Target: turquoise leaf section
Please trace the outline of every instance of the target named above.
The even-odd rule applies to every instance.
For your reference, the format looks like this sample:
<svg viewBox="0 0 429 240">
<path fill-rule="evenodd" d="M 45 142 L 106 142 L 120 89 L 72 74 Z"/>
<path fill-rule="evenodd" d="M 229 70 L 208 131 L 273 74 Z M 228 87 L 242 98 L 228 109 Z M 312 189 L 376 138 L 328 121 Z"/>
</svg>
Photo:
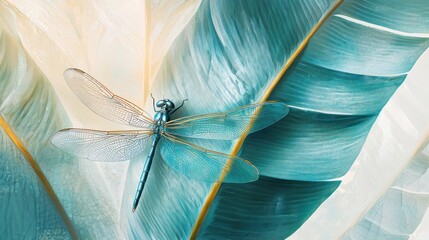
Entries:
<svg viewBox="0 0 429 240">
<path fill-rule="evenodd" d="M 259 170 L 261 175 L 284 179 L 290 179 L 308 181 L 328 180 L 336 178 L 345 174 L 359 152 L 376 117 L 370 116 L 325 115 L 318 113 L 296 109 L 292 109 L 288 116 L 276 125 L 257 133 L 253 134 L 247 138 L 241 156 L 248 159 L 252 158 L 252 162 Z M 264 154 L 256 154 L 255 148 L 260 149 Z"/>
<path fill-rule="evenodd" d="M 290 114 L 277 124 L 248 137 L 242 151 L 242 157 L 248 158 L 252 157 L 262 176 L 305 181 L 326 181 L 341 177 L 348 171 L 358 155 L 370 129 L 383 107 L 403 81 L 416 60 L 429 47 L 429 39 L 419 34 L 408 34 L 399 32 L 404 25 L 412 26 L 409 31 L 418 30 L 418 24 L 413 23 L 411 19 L 407 22 L 402 19 L 402 25 L 394 29 L 387 29 L 393 25 L 377 26 L 370 25 L 385 23 L 382 19 L 371 21 L 368 16 L 379 15 L 383 16 L 386 4 L 392 6 L 384 1 L 371 1 L 372 10 L 367 11 L 369 1 L 345 1 L 311 39 L 305 50 L 290 69 L 283 76 L 270 98 L 286 102 L 292 110 Z M 419 18 L 424 22 L 428 17 L 428 12 L 419 11 L 410 13 L 408 5 L 394 1 L 396 10 L 391 12 L 392 17 L 398 14 L 415 14 L 414 19 Z M 410 5 L 422 4 L 422 1 L 410 1 Z M 364 229 L 371 226 L 363 223 L 358 227 Z M 238 197 L 233 201 L 244 201 Z M 219 226 L 224 226 L 223 222 L 218 221 Z M 381 13 L 374 13 L 379 8 Z M 347 14 L 357 12 L 361 14 Z"/>
<path fill-rule="evenodd" d="M 50 142 L 51 135 L 56 131 L 70 125 L 68 118 L 55 93 L 44 75 L 27 54 L 21 44 L 17 34 L 11 29 L 16 29 L 13 21 L 14 15 L 8 12 L 0 2 L 0 114 L 33 157 L 53 189 L 71 222 L 71 226 L 81 239 L 100 239 L 110 236 L 115 239 L 119 238 L 112 206 L 106 199 L 104 193 L 97 191 L 86 174 L 95 172 L 85 168 L 89 166 L 55 148 Z M 0 129 L 0 239 L 72 239 L 71 235 L 42 182 L 19 149 L 14 144 L 1 126 Z"/>
<path fill-rule="evenodd" d="M 339 15 L 335 15 L 326 22 L 320 30 L 315 34 L 302 57 L 302 61 L 314 65 L 332 70 L 362 75 L 377 76 L 394 76 L 407 73 L 414 64 L 417 59 L 424 51 L 428 46 L 428 42 L 427 37 L 406 36 L 399 34 L 370 27 L 354 22 L 353 19 L 344 18 Z"/>
<path fill-rule="evenodd" d="M 314 36 L 301 56 L 283 77 L 270 98 L 286 102 L 293 109 L 289 115 L 279 123 L 248 138 L 243 151 L 243 157 L 252 156 L 253 162 L 263 175 L 285 179 L 306 180 L 312 181 L 333 179 L 343 176 L 350 168 L 358 154 L 374 121 L 383 107 L 403 81 L 417 59 L 429 45 L 429 39 L 421 36 L 412 36 L 381 28 L 369 27 L 349 18 L 361 15 L 345 16 L 347 12 L 364 12 L 358 8 L 367 8 L 365 3 L 360 4 L 355 1 L 345 1 Z M 262 143 L 264 151 L 256 153 L 255 147 Z M 269 159 L 276 164 L 267 164 L 266 155 L 274 152 Z M 286 129 L 287 134 L 272 134 Z M 356 20 L 365 21 L 369 19 L 363 18 Z M 375 9 L 384 9 L 383 5 Z M 419 16 L 424 19 L 424 15 Z"/>
<path fill-rule="evenodd" d="M 405 2 L 401 0 L 363 0 L 359 1 L 356 0 L 352 1 L 346 1 L 342 4 L 343 6 L 335 13 L 344 15 L 370 23 L 396 30 L 408 33 L 429 33 L 429 17 L 428 19 L 429 6 L 426 0 L 413 0 Z"/>
<path fill-rule="evenodd" d="M 6 239 L 47 239 L 58 238 L 69 239 L 70 235 L 62 219 L 41 182 L 21 152 L 11 140 L 4 130 L 0 127 L 0 235 Z M 26 60 L 23 52 L 16 51 L 16 46 L 8 35 L 3 30 L 0 34 L 0 82 L 0 114 L 17 134 L 23 137 L 24 144 L 32 141 L 37 142 L 43 146 L 47 144 L 48 136 L 45 127 L 49 128 L 55 106 L 50 106 L 45 109 L 38 106 L 40 101 L 46 101 L 55 94 L 43 88 L 43 84 L 40 78 L 35 81 L 27 81 L 32 79 L 31 73 L 26 76 L 24 72 L 14 71 L 13 66 L 26 65 Z M 30 152 L 37 157 L 41 157 L 47 154 L 39 147 L 33 147 L 27 144 Z M 33 127 L 38 125 L 45 126 L 38 128 Z"/>
<path fill-rule="evenodd" d="M 300 43 L 330 8 L 333 1 L 204 1 L 189 24 L 178 37 L 166 56 L 157 76 L 153 92 L 156 99 L 164 97 L 179 102 L 183 99 L 190 99 L 174 117 L 187 116 L 196 114 L 225 111 L 240 106 L 257 102 L 261 97 L 270 83 L 281 70 L 289 57 L 293 54 Z M 257 237 L 272 236 L 286 236 L 303 223 L 311 214 L 338 186 L 338 181 L 314 183 L 271 178 L 261 178 L 259 182 L 241 185 L 223 185 L 215 200 L 216 204 L 212 205 L 198 237 L 204 238 L 209 236 L 220 238 L 231 235 L 242 236 L 246 230 L 251 232 L 253 228 Z M 131 205 L 144 159 L 132 160 L 128 173 L 123 202 L 123 223 L 128 238 L 150 238 L 183 239 L 189 237 L 205 200 L 211 189 L 211 184 L 196 181 L 174 172 L 159 156 L 154 161 L 140 204 L 135 214 L 131 213 Z M 229 153 L 233 143 L 226 141 L 209 141 L 199 140 L 194 143 L 213 150 Z M 230 217 L 236 221 L 244 221 L 247 226 L 241 225 L 240 233 L 235 234 L 227 221 Z M 288 204 L 299 199 L 307 210 L 301 212 L 294 209 L 295 205 L 288 209 Z M 223 190 L 224 186 L 231 188 L 248 189 L 235 194 Z M 281 217 L 275 217 L 276 211 L 263 211 L 276 208 L 274 203 L 282 206 L 278 213 L 285 214 Z M 257 202 L 262 208 L 255 214 L 250 212 Z M 243 197 L 235 205 L 227 206 L 239 196 Z M 268 227 L 269 231 L 254 226 L 261 224 Z M 304 189 L 298 191 L 298 185 Z M 216 209 L 223 212 L 211 212 Z M 232 216 L 237 211 L 241 212 Z M 249 156 L 248 160 L 253 161 Z"/>
<path fill-rule="evenodd" d="M 290 181 L 266 177 L 261 177 L 257 182 L 253 183 L 243 184 L 238 187 L 234 184 L 223 184 L 217 196 L 211 207 L 218 210 L 210 212 L 201 230 L 202 234 L 198 236 L 202 239 L 217 239 L 221 238 L 234 239 L 281 239 L 292 234 L 301 224 L 301 219 L 306 220 L 317 208 L 339 185 L 338 181 L 330 182 Z M 236 201 L 238 196 L 247 201 Z"/>
<path fill-rule="evenodd" d="M 380 111 L 403 81 L 418 57 L 429 45 L 428 39 L 424 34 L 425 27 L 413 26 L 408 34 L 405 26 L 423 25 L 428 17 L 429 11 L 414 11 L 417 7 L 426 8 L 422 0 L 415 0 L 405 3 L 393 1 L 391 13 L 398 26 L 386 24 L 390 15 L 383 9 L 388 1 L 344 1 L 313 36 L 304 50 L 283 75 L 282 70 L 299 46 L 337 1 L 204 1 L 189 24 L 177 38 L 165 58 L 156 78 L 153 92 L 157 100 L 164 97 L 178 101 L 190 99 L 174 117 L 224 111 L 260 100 L 274 79 L 280 74 L 281 79 L 268 99 L 286 102 L 291 109 L 290 114 L 273 126 L 248 136 L 239 155 L 252 162 L 260 170 L 260 180 L 246 184 L 222 184 L 209 209 L 197 237 L 201 239 L 239 238 L 272 239 L 285 239 L 297 230 L 320 205 L 339 185 L 338 179 L 350 169 Z M 174 172 L 157 156 L 149 177 L 148 186 L 143 193 L 141 207 L 137 210 L 138 218 L 133 218 L 129 206 L 132 200 L 144 159 L 140 159 L 131 163 L 125 191 L 123 211 L 125 222 L 124 227 L 129 238 L 188 238 L 202 209 L 203 204 L 213 185 L 196 181 Z M 229 153 L 234 142 L 199 140 L 193 142 L 213 150 Z M 410 20 L 400 17 L 413 15 Z"/>
</svg>

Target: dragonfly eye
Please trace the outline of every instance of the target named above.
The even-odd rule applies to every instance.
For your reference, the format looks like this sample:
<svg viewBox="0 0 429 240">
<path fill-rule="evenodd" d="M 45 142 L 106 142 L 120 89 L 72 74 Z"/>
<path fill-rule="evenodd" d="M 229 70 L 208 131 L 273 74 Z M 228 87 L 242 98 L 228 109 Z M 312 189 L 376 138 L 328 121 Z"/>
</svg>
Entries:
<svg viewBox="0 0 429 240">
<path fill-rule="evenodd" d="M 156 104 L 156 106 L 160 108 L 164 106 L 166 104 L 164 100 L 159 100 Z"/>
<path fill-rule="evenodd" d="M 170 109 L 174 109 L 175 107 L 174 103 L 170 101 L 166 101 L 167 108 Z"/>
</svg>

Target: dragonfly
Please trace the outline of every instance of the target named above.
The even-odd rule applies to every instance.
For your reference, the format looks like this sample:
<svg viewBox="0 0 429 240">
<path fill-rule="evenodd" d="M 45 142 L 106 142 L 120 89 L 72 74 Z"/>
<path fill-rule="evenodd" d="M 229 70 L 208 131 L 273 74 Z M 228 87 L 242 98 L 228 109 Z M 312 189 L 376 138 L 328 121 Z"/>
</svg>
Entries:
<svg viewBox="0 0 429 240">
<path fill-rule="evenodd" d="M 259 178 L 259 173 L 256 167 L 248 161 L 239 157 L 207 149 L 183 139 L 184 138 L 222 140 L 234 140 L 239 138 L 244 134 L 249 134 L 260 130 L 271 125 L 286 116 L 289 110 L 285 103 L 273 101 L 260 102 L 240 107 L 224 112 L 187 116 L 171 120 L 171 116 L 183 106 L 186 99 L 177 108 L 172 100 L 164 99 L 157 101 L 152 97 L 153 109 L 155 113 L 153 118 L 145 111 L 136 105 L 112 92 L 102 84 L 85 72 L 75 68 L 69 68 L 64 73 L 64 77 L 67 83 L 76 96 L 91 110 L 100 116 L 117 123 L 137 128 L 138 130 L 103 131 L 99 130 L 75 128 L 61 129 L 53 135 L 51 141 L 55 146 L 73 155 L 94 161 L 109 162 L 126 161 L 137 157 L 142 154 L 146 146 L 151 142 L 149 151 L 139 181 L 133 203 L 132 213 L 136 210 L 149 174 L 156 150 L 159 148 L 159 152 L 162 158 L 173 170 L 193 179 L 206 182 L 216 182 L 223 176 L 223 182 L 236 183 L 243 183 L 255 181 Z"/>
</svg>

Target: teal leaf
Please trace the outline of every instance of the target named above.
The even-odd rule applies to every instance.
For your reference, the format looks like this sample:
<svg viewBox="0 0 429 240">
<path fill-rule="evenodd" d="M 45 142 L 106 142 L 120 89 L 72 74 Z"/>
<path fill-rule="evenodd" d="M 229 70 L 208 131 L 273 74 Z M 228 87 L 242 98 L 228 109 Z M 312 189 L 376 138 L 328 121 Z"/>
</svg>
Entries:
<svg viewBox="0 0 429 240">
<path fill-rule="evenodd" d="M 340 9 L 336 13 L 380 26 L 405 33 L 429 33 L 429 18 L 427 18 L 429 6 L 425 0 L 416 0 L 408 1 L 406 5 L 402 0 L 364 0 L 360 1 L 345 1 Z"/>
<path fill-rule="evenodd" d="M 378 21 L 372 22 L 366 18 L 359 18 L 368 4 L 377 5 L 374 9 L 381 9 L 385 2 L 345 1 L 325 22 L 321 21 L 338 2 L 334 1 L 214 1 L 202 3 L 194 18 L 177 39 L 166 56 L 157 76 L 154 93 L 157 98 L 164 96 L 179 101 L 188 97 L 189 101 L 177 116 L 224 111 L 238 106 L 261 101 L 276 78 L 281 77 L 268 99 L 285 101 L 291 109 L 291 113 L 277 124 L 247 137 L 239 155 L 259 167 L 261 180 L 247 184 L 222 184 L 217 192 L 218 184 L 210 185 L 192 180 L 174 172 L 158 159 L 143 196 L 143 207 L 137 210 L 138 219 L 132 217 L 127 202 L 131 203 L 134 189 L 142 167 L 142 159 L 131 164 L 124 196 L 123 209 L 128 237 L 141 238 L 152 236 L 161 236 L 167 238 L 188 238 L 197 227 L 197 237 L 204 239 L 216 239 L 227 236 L 234 238 L 268 238 L 283 239 L 294 233 L 338 186 L 338 179 L 347 173 L 360 151 L 373 124 L 381 110 L 404 80 L 407 73 L 424 50 L 429 46 L 429 42 L 424 34 L 404 33 L 380 24 L 385 23 L 386 13 L 382 9 Z M 231 142 L 197 141 L 205 147 L 228 153 L 234 150 Z M 323 23 L 307 45 L 306 39 L 319 23 Z M 403 4 L 395 0 L 395 12 L 401 13 Z M 279 212 L 269 211 L 277 206 L 291 206 Z M 413 18 L 423 19 L 426 12 L 420 11 Z M 160 208 L 167 214 L 157 218 Z M 306 211 L 299 211 L 301 204 L 305 207 Z M 201 224 L 197 220 L 206 214 Z M 413 1 L 412 6 L 424 3 Z M 289 192 L 288 197 L 282 197 L 284 192 Z M 361 13 L 352 16 L 346 12 Z M 376 15 L 372 9 L 368 14 Z M 305 44 L 305 51 L 299 52 Z M 288 68 L 288 61 L 294 62 Z M 297 184 L 303 188 L 297 190 Z"/>
<path fill-rule="evenodd" d="M 335 15 L 331 17 L 315 35 L 302 56 L 302 62 L 332 70 L 363 75 L 374 76 L 389 76 L 402 75 L 408 72 L 414 64 L 417 59 L 428 46 L 428 42 L 427 37 L 409 36 L 382 30 L 364 25 L 364 23 L 353 21 L 354 19 L 343 17 L 334 13 Z"/>
<path fill-rule="evenodd" d="M 0 4 L 0 90 L 0 116 L 5 123 L 0 128 L 0 236 L 5 239 L 38 239 L 101 238 L 107 235 L 114 237 L 119 237 L 119 233 L 116 228 L 115 212 L 103 192 L 97 191 L 88 176 L 97 176 L 96 168 L 90 170 L 84 169 L 91 166 L 85 163 L 79 164 L 77 160 L 55 148 L 49 141 L 52 133 L 70 124 L 66 114 L 51 86 L 43 74 L 26 52 L 19 41 L 14 26 L 14 15 Z M 26 156 L 24 151 L 14 144 L 13 139 L 18 139 L 31 156 Z M 8 131 L 7 124 L 13 132 Z"/>
<path fill-rule="evenodd" d="M 55 208 L 55 204 L 49 196 L 48 191 L 42 184 L 23 154 L 12 141 L 6 131 L 4 124 L 0 130 L 1 143 L 0 160 L 1 177 L 0 182 L 0 206 L 1 216 L 0 232 L 1 236 L 8 239 L 55 238 L 66 238 L 70 236 L 63 218 Z M 25 55 L 4 29 L 0 33 L 0 43 L 2 51 L 0 77 L 0 88 L 5 90 L 0 94 L 1 118 L 8 122 L 11 127 L 18 135 L 25 136 L 24 143 L 31 140 L 38 141 L 44 145 L 49 136 L 45 134 L 39 135 L 42 130 L 32 129 L 31 121 L 37 118 L 38 122 L 45 123 L 49 129 L 51 115 L 54 111 L 47 109 L 46 115 L 44 109 L 33 107 L 40 101 L 47 101 L 52 92 L 42 90 L 43 86 L 39 75 L 34 77 L 37 81 L 31 81 L 33 77 L 32 68 L 28 74 L 24 71 L 10 67 L 20 65 L 26 68 L 27 60 Z M 41 157 L 43 153 L 40 148 L 29 146 L 29 151 Z"/>
<path fill-rule="evenodd" d="M 156 80 L 154 94 L 156 98 L 167 97 L 176 101 L 187 98 L 189 102 L 178 112 L 176 117 L 228 110 L 235 107 L 256 102 L 268 86 L 270 79 L 274 78 L 300 42 L 330 7 L 330 1 L 312 2 L 303 2 L 273 1 L 268 4 L 262 2 L 217 1 L 213 2 L 203 2 L 194 18 L 174 43 L 164 61 Z M 124 225 L 129 238 L 145 238 L 156 236 L 163 238 L 189 238 L 205 200 L 211 189 L 212 185 L 190 179 L 165 166 L 161 159 L 155 159 L 137 212 L 138 218 L 131 214 L 131 204 L 144 159 L 132 161 L 128 173 L 123 202 Z M 266 183 L 257 184 L 255 188 L 252 184 L 248 185 L 249 189 L 267 187 L 271 181 L 278 182 L 277 187 L 266 191 L 260 191 L 261 200 L 272 198 L 279 199 L 279 204 L 284 204 L 287 199 L 277 198 L 277 194 L 290 188 L 290 193 L 302 197 L 309 210 L 300 213 L 294 212 L 291 217 L 277 218 L 285 226 L 291 224 L 297 227 L 305 221 L 314 209 L 336 189 L 338 182 L 318 183 L 306 189 L 315 193 L 310 195 L 292 190 L 295 183 L 285 180 L 268 179 Z M 228 153 L 231 149 L 231 143 L 226 142 L 197 141 L 198 144 L 211 149 Z M 260 216 L 270 226 L 282 226 L 272 221 L 272 211 Z M 250 197 L 249 194 L 242 196 L 245 200 L 240 200 L 249 212 L 255 205 L 246 204 Z M 289 16 L 285 13 L 293 9 L 303 13 Z M 286 236 L 284 230 L 271 236 Z M 245 210 L 238 220 L 249 217 Z M 216 231 L 218 237 L 229 233 Z M 307 19 L 300 18 L 304 13 L 311 17 Z M 269 209 L 272 203 L 263 203 Z M 250 221 L 253 227 L 258 221 Z M 278 34 L 286 32 L 291 36 Z M 259 196 L 256 190 L 253 197 Z M 282 21 L 289 24 L 277 24 Z M 257 235 L 263 237 L 265 232 Z M 217 216 L 209 212 L 209 216 Z M 294 199 L 291 195 L 289 200 Z"/>
<path fill-rule="evenodd" d="M 218 239 L 223 237 L 227 231 L 229 239 L 283 239 L 285 235 L 290 235 L 300 226 L 301 222 L 296 218 L 308 218 L 317 208 L 338 186 L 340 182 L 318 182 L 281 180 L 267 177 L 261 177 L 258 181 L 252 184 L 242 184 L 238 189 L 236 185 L 224 183 L 218 194 L 220 196 L 215 199 L 212 205 L 218 211 L 210 211 L 200 231 L 203 233 L 198 236 L 203 239 Z M 237 201 L 237 195 L 246 200 L 247 201 Z M 220 222 L 224 224 L 213 224 Z M 247 218 L 242 218 L 244 214 Z"/>
<path fill-rule="evenodd" d="M 282 179 L 289 179 L 311 181 L 335 179 L 342 176 L 347 172 L 361 148 L 370 128 L 376 117 L 368 116 L 326 115 L 309 111 L 301 111 L 297 109 L 293 109 L 288 116 L 276 125 L 248 137 L 242 152 L 242 157 L 253 160 L 252 162 L 259 170 L 261 175 L 269 176 Z M 256 154 L 261 147 L 265 154 Z"/>
</svg>

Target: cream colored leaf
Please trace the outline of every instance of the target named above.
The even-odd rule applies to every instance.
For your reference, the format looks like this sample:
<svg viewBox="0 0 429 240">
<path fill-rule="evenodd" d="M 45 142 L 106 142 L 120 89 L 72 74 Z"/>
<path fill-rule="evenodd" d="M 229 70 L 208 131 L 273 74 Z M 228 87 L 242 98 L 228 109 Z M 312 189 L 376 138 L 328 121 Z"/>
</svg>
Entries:
<svg viewBox="0 0 429 240">
<path fill-rule="evenodd" d="M 9 0 L 8 5 L 17 15 L 17 31 L 25 48 L 37 63 L 53 85 L 75 126 L 96 127 L 115 127 L 109 122 L 97 117 L 84 107 L 70 91 L 62 76 L 65 69 L 71 67 L 81 68 L 95 77 L 119 94 L 139 105 L 143 104 L 149 93 L 151 84 L 163 57 L 171 44 L 196 11 L 199 5 L 200 0 L 166 1 L 62 1 L 50 1 L 46 0 L 32 1 Z"/>
</svg>

